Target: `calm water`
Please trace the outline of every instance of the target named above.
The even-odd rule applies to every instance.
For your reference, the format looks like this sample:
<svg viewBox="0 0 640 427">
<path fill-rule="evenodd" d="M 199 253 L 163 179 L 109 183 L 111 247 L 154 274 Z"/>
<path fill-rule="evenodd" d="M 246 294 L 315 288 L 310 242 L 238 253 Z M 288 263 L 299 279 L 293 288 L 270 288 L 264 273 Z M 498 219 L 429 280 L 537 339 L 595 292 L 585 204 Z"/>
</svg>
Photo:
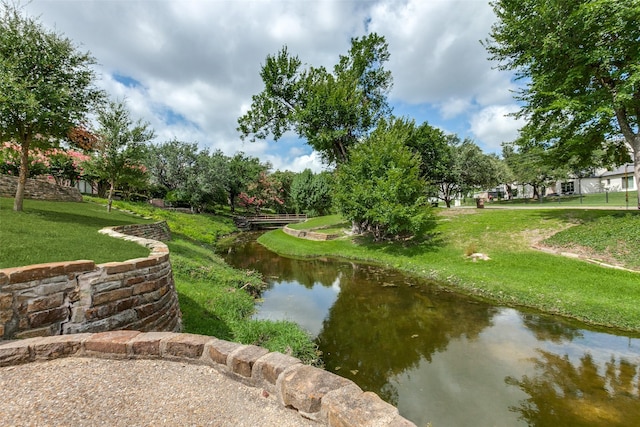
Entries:
<svg viewBox="0 0 640 427">
<path fill-rule="evenodd" d="M 554 317 L 486 304 L 442 290 L 433 284 L 377 267 L 332 260 L 301 261 L 280 257 L 254 242 L 256 235 L 245 235 L 228 250 L 226 261 L 237 267 L 259 270 L 269 282 L 255 318 L 293 320 L 316 336 L 327 369 L 352 380 L 365 390 L 373 391 L 399 408 L 401 414 L 421 427 L 431 422 L 434 427 L 455 426 L 507 426 L 524 425 L 547 426 L 640 426 L 640 339 L 636 336 L 627 336 L 599 331 Z"/>
</svg>

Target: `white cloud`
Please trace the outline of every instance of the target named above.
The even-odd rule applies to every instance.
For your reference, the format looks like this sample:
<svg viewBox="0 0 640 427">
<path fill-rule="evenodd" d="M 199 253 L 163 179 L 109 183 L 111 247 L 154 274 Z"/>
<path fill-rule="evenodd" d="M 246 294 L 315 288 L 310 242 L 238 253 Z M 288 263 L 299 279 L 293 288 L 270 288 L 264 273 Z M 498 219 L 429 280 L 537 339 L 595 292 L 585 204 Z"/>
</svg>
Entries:
<svg viewBox="0 0 640 427">
<path fill-rule="evenodd" d="M 519 110 L 518 105 L 497 105 L 484 108 L 472 117 L 470 124 L 472 133 L 485 143 L 486 148 L 490 151 L 497 152 L 501 151 L 501 143 L 512 141 L 518 137 L 519 130 L 524 124 L 523 120 L 514 118 L 508 115 Z"/>
<path fill-rule="evenodd" d="M 133 115 L 151 123 L 156 132 L 158 142 L 175 137 L 188 142 L 198 142 L 202 148 L 220 149 L 228 154 L 241 150 L 279 166 L 299 169 L 308 164 L 316 171 L 321 163 L 319 157 L 310 154 L 306 145 L 302 154 L 291 156 L 270 141 L 242 144 L 237 131 L 237 118 L 249 108 L 252 96 L 262 89 L 259 72 L 267 54 L 276 54 L 284 44 L 306 64 L 331 68 L 348 49 L 350 38 L 364 35 L 367 28 L 386 37 L 391 57 L 388 67 L 395 78 L 390 101 L 417 108 L 431 106 L 443 120 L 456 119 L 466 127 L 474 110 L 511 102 L 509 75 L 494 70 L 478 40 L 486 38 L 495 16 L 487 2 L 476 0 L 408 0 L 348 1 L 326 0 L 303 1 L 207 0 L 119 1 L 33 0 L 25 8 L 49 27 L 54 27 L 96 58 L 102 86 L 116 99 L 126 98 Z M 121 84 L 114 75 L 135 80 L 139 84 Z"/>
</svg>

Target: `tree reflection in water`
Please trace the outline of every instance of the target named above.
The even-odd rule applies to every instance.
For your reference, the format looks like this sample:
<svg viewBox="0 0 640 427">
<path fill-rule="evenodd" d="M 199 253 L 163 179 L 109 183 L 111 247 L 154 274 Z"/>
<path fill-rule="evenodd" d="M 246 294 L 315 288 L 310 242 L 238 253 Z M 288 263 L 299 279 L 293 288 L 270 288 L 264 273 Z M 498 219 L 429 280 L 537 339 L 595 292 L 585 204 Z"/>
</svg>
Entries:
<svg viewBox="0 0 640 427">
<path fill-rule="evenodd" d="M 521 418 L 531 425 L 540 426 L 558 425 L 558 418 L 562 419 L 565 426 L 592 426 L 596 425 L 619 426 L 629 426 L 636 422 L 640 422 L 639 373 L 638 364 L 625 360 L 612 358 L 602 366 L 598 365 L 589 354 L 584 354 L 575 365 L 567 355 L 562 356 L 545 351 L 539 350 L 538 357 L 532 359 L 535 365 L 536 376 L 524 376 L 520 379 L 507 377 L 505 382 L 518 387 L 530 396 L 516 407 L 510 407 L 512 411 L 519 412 Z"/>
<path fill-rule="evenodd" d="M 445 351 L 450 341 L 463 336 L 470 340 L 475 339 L 481 331 L 489 326 L 496 309 L 426 286 L 411 287 L 400 285 L 386 288 L 384 280 L 392 281 L 391 272 L 373 266 L 359 266 L 348 279 L 342 278 L 340 293 L 324 322 L 318 341 L 324 352 L 323 358 L 328 369 L 353 380 L 363 389 L 375 392 L 394 405 L 398 404 L 398 392 L 390 382 L 390 378 L 417 366 L 421 360 L 431 361 L 433 353 Z M 395 283 L 402 283 L 397 277 Z"/>
</svg>

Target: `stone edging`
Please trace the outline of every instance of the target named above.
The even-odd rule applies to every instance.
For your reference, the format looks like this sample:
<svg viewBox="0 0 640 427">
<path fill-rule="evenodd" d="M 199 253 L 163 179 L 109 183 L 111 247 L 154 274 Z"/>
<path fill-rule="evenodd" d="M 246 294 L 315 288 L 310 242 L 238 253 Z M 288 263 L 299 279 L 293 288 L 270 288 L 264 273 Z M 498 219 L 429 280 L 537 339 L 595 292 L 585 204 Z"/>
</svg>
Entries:
<svg viewBox="0 0 640 427">
<path fill-rule="evenodd" d="M 296 230 L 286 226 L 282 229 L 285 233 L 294 237 L 300 238 L 308 240 L 321 241 L 333 240 L 342 236 L 339 234 L 330 234 L 318 233 L 313 231 L 303 230 Z"/>
<path fill-rule="evenodd" d="M 210 366 L 229 377 L 252 387 L 261 388 L 274 395 L 281 405 L 296 409 L 303 416 L 331 427 L 353 427 L 366 425 L 404 427 L 416 427 L 413 423 L 399 415 L 397 408 L 381 400 L 375 393 L 363 391 L 352 381 L 321 369 L 302 364 L 299 359 L 256 346 L 234 343 L 208 336 L 167 332 L 142 332 L 121 330 L 98 333 L 85 333 L 0 342 L 0 367 L 15 365 L 37 361 L 45 361 L 65 357 L 93 357 L 111 359 L 162 359 Z"/>
</svg>

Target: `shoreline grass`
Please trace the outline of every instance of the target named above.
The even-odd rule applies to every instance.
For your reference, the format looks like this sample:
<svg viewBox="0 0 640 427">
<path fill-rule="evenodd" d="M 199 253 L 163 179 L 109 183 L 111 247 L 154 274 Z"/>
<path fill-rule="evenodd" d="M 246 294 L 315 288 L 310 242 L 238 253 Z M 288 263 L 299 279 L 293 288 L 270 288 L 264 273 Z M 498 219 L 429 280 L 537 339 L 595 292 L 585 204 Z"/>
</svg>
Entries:
<svg viewBox="0 0 640 427">
<path fill-rule="evenodd" d="M 259 242 L 279 254 L 301 258 L 307 257 L 328 256 L 371 262 L 440 281 L 443 286 L 467 294 L 474 295 L 498 304 L 526 307 L 579 320 L 589 324 L 640 333 L 640 273 L 609 269 L 580 260 L 550 254 L 532 249 L 531 242 L 543 240 L 564 229 L 578 230 L 582 227 L 594 226 L 607 218 L 616 218 L 621 222 L 626 214 L 631 226 L 640 222 L 640 214 L 616 211 L 573 209 L 525 209 L 517 210 L 495 209 L 452 209 L 439 211 L 438 225 L 431 239 L 420 244 L 404 245 L 400 243 L 374 243 L 358 237 L 324 242 L 313 242 L 292 237 L 278 230 L 270 232 L 260 237 Z M 473 262 L 466 255 L 471 251 L 487 254 L 491 260 Z M 638 267 L 632 258 L 630 267 Z M 628 243 L 634 248 L 632 237 Z"/>
</svg>

